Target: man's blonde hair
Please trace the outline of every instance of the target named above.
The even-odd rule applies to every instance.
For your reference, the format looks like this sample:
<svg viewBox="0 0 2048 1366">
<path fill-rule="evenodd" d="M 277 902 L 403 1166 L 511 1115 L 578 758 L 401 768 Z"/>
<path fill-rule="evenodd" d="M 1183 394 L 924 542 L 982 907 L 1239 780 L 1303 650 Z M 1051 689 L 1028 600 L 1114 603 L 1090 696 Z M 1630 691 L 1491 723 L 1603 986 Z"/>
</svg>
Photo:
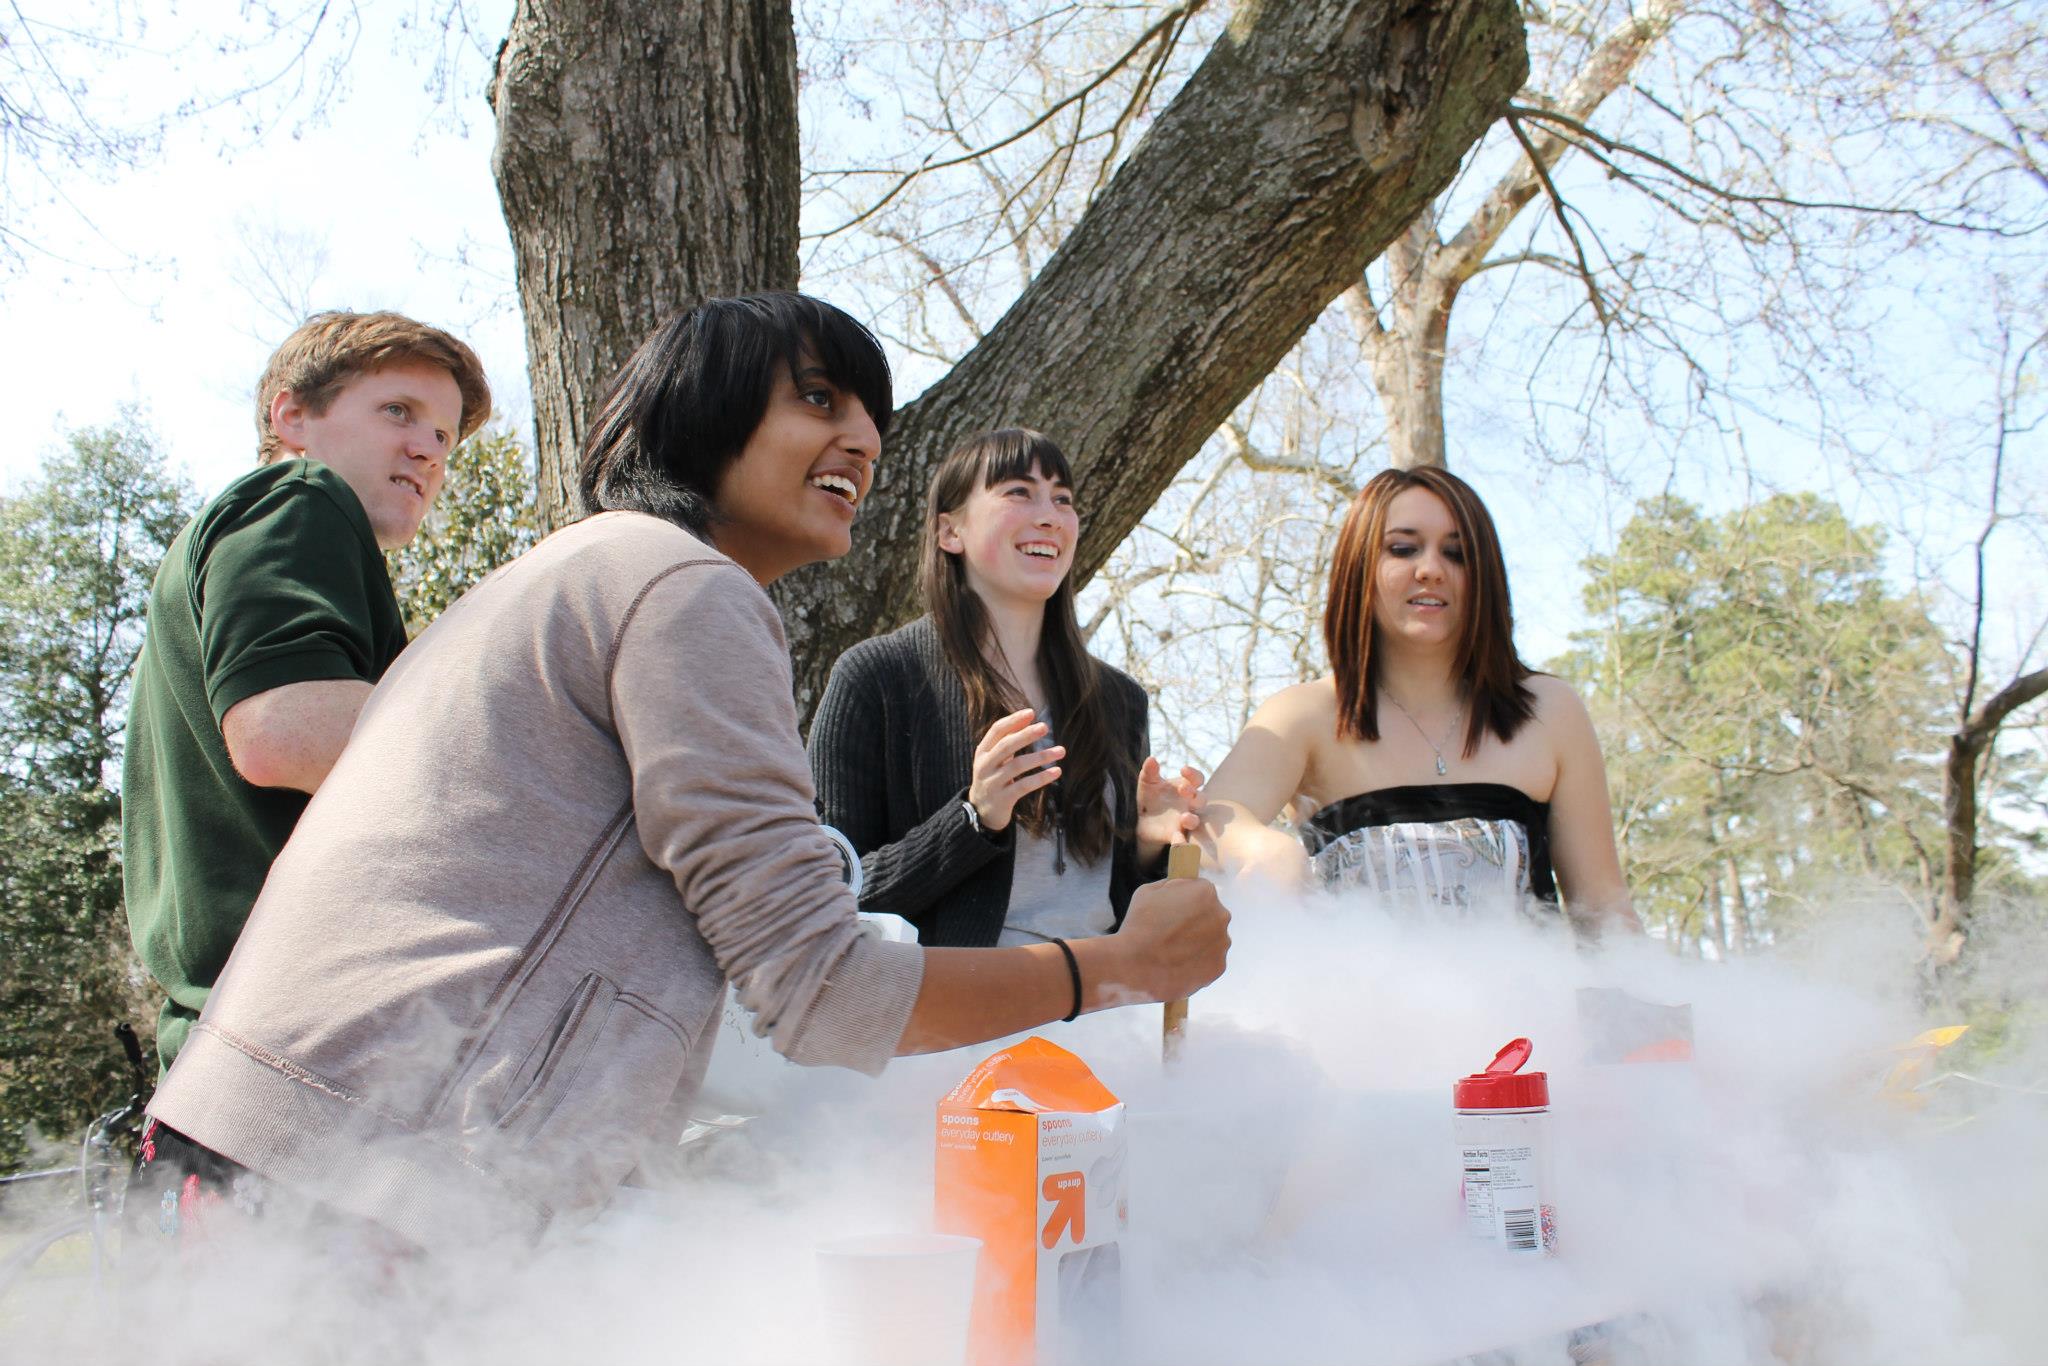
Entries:
<svg viewBox="0 0 2048 1366">
<path fill-rule="evenodd" d="M 272 355 L 259 382 L 256 415 L 259 438 L 259 462 L 268 464 L 286 452 L 270 421 L 270 409 L 278 393 L 289 391 L 315 415 L 323 414 L 351 378 L 396 364 L 419 361 L 446 369 L 457 384 L 463 406 L 456 441 L 466 439 L 491 416 L 491 393 L 479 359 L 467 345 L 448 333 L 393 312 L 356 313 L 335 311 L 314 314 L 298 327 Z"/>
</svg>

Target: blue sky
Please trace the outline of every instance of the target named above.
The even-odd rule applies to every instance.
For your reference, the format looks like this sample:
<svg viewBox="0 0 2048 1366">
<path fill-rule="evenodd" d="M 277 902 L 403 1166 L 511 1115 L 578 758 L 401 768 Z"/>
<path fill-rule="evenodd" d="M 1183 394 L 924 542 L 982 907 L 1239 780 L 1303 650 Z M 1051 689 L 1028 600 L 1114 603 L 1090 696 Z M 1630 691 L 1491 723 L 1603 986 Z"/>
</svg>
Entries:
<svg viewBox="0 0 2048 1366">
<path fill-rule="evenodd" d="M 523 338 L 512 300 L 511 259 L 489 169 L 492 128 L 477 82 L 510 15 L 510 0 L 477 0 L 468 41 L 400 29 L 405 10 L 368 5 L 337 87 L 325 95 L 275 86 L 253 100 L 173 123 L 149 164 L 108 176 L 62 175 L 53 194 L 10 171 L 12 227 L 36 245 L 1 283 L 9 336 L 0 400 L 13 419 L 0 439 L 0 479 L 18 484 L 68 429 L 108 421 L 121 403 L 140 404 L 175 462 L 207 493 L 248 468 L 254 449 L 250 391 L 267 353 L 289 327 L 253 286 L 253 243 L 283 249 L 287 275 L 320 307 L 394 308 L 452 328 L 478 347 L 510 422 L 528 418 Z M 1926 383 L 1939 401 L 1857 414 L 1896 477 L 1874 485 L 1808 440 L 1797 404 L 1750 414 L 1739 435 L 1713 434 L 1676 461 L 1615 420 L 1603 472 L 1530 461 L 1514 435 L 1526 387 L 1504 379 L 1499 395 L 1465 390 L 1453 415 L 1454 464 L 1479 485 L 1502 522 L 1529 657 L 1552 655 L 1579 621 L 1577 560 L 1609 542 L 1636 498 L 1671 487 L 1715 507 L 1772 487 L 1817 487 L 1865 518 L 1921 523 L 1952 558 L 1973 532 L 1965 502 L 1948 501 L 1968 463 L 1915 470 L 1914 441 L 1982 442 L 1966 421 L 1967 388 L 1983 378 L 1958 362 L 1979 301 L 1958 297 L 1961 277 L 1902 280 L 1886 288 L 1879 350 L 1901 393 Z M 240 55 L 217 50 L 235 30 L 211 31 L 191 16 L 157 15 L 117 51 L 95 53 L 80 90 L 86 107 L 119 120 L 171 109 L 191 90 L 221 93 L 275 68 L 289 50 L 276 41 Z M 2006 580 L 2001 627 L 2015 649 L 2044 609 L 2026 540 L 2002 532 L 1993 556 Z M 1528 324 L 1477 290 L 1459 314 L 1454 343 Z M 832 131 L 870 152 L 895 132 L 857 118 L 835 118 Z M 2014 467 L 2040 491 L 2038 434 L 2014 445 Z M 908 390 L 932 377 L 933 366 L 900 355 Z M 437 59 L 453 50 L 464 58 L 442 98 Z M 333 56 L 345 34 L 329 27 L 315 53 Z M 1914 568 L 1901 550 L 1901 581 Z M 70 14 L 45 4 L 30 13 Z"/>
</svg>

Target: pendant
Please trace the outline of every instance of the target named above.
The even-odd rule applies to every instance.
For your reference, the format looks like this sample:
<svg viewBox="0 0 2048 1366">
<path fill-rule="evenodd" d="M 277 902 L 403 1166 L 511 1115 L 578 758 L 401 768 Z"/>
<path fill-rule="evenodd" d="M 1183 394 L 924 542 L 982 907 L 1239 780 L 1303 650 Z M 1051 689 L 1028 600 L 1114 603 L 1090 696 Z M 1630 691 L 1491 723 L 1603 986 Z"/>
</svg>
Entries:
<svg viewBox="0 0 2048 1366">
<path fill-rule="evenodd" d="M 1436 758 L 1436 771 L 1439 776 L 1445 776 L 1447 773 L 1447 767 L 1445 759 L 1439 754 Z"/>
</svg>

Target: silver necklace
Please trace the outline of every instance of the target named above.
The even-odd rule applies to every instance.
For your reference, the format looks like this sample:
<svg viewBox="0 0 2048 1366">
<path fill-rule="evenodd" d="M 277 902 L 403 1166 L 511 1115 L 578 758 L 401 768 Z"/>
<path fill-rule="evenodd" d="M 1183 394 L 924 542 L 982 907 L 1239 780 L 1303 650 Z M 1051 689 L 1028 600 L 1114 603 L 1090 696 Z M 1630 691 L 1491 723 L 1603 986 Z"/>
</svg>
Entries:
<svg viewBox="0 0 2048 1366">
<path fill-rule="evenodd" d="M 1434 752 L 1436 773 L 1440 776 L 1447 775 L 1448 768 L 1442 745 L 1449 744 L 1462 716 L 1462 707 L 1454 713 L 1451 724 L 1447 729 L 1442 742 L 1432 741 L 1411 712 L 1396 698 L 1382 689 L 1381 694 L 1402 713 Z"/>
</svg>

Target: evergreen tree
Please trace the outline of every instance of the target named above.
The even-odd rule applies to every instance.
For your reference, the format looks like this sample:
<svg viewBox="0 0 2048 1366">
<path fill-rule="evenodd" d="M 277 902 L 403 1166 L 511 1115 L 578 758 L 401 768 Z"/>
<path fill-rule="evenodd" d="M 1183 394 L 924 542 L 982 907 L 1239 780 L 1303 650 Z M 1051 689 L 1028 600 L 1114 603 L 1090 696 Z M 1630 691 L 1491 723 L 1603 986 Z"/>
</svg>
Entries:
<svg viewBox="0 0 2048 1366">
<path fill-rule="evenodd" d="M 1834 504 L 1810 495 L 1788 494 L 1711 519 L 1679 498 L 1644 502 L 1610 554 L 1588 558 L 1587 605 L 1604 626 L 1578 636 L 1576 649 L 1552 666 L 1586 687 L 1608 759 L 1618 827 L 1639 911 L 1680 945 L 1723 954 L 1770 942 L 1810 902 L 1854 884 L 1895 888 L 1919 907 L 1937 892 L 1941 830 L 1939 762 L 1948 656 L 1921 599 L 1895 592 L 1883 578 L 1883 533 L 1852 524 Z"/>
<path fill-rule="evenodd" d="M 414 541 L 386 557 L 410 634 L 416 636 L 453 601 L 495 569 L 531 547 L 538 540 L 540 523 L 535 491 L 533 454 L 516 436 L 493 423 L 454 452 L 443 490 Z"/>
<path fill-rule="evenodd" d="M 127 1090 L 127 1068 L 111 1031 L 126 1019 L 147 1038 L 155 1020 L 154 992 L 131 955 L 123 910 L 117 784 L 129 676 L 141 646 L 149 589 L 161 558 L 196 504 L 189 488 L 171 477 L 141 414 L 125 408 L 110 426 L 78 432 L 46 460 L 37 481 L 0 501 L 0 829 L 0 1124 L 0 1168 L 19 1166 L 33 1132 L 67 1137 Z"/>
</svg>

